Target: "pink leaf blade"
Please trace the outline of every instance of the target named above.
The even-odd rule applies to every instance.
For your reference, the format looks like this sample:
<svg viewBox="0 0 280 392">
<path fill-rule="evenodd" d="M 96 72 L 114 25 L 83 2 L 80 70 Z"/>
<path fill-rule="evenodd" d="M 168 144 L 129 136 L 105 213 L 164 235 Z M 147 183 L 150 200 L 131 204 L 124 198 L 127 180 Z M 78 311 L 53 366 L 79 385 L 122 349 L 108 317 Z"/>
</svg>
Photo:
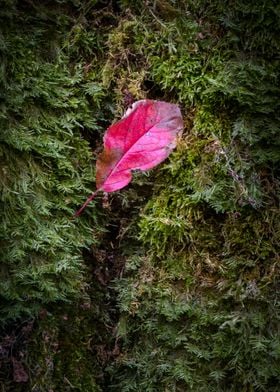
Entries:
<svg viewBox="0 0 280 392">
<path fill-rule="evenodd" d="M 183 129 L 183 119 L 179 108 L 177 105 L 159 101 L 149 100 L 141 100 L 134 103 L 131 108 L 127 111 L 122 119 L 108 128 L 104 136 L 104 150 L 99 156 L 96 165 L 96 190 L 86 201 L 80 209 L 76 212 L 75 216 L 81 215 L 81 213 L 92 200 L 98 191 L 111 192 L 121 189 L 130 183 L 133 170 L 139 170 L 143 171 L 151 169 L 165 160 L 176 146 L 177 136 Z"/>
<path fill-rule="evenodd" d="M 131 180 L 131 171 L 136 169 L 144 171 L 154 167 L 166 159 L 170 153 L 175 148 L 177 134 L 183 129 L 183 122 L 179 107 L 177 105 L 164 102 L 148 100 L 143 100 L 135 103 L 120 121 L 108 128 L 104 138 L 105 149 L 97 161 L 97 188 L 107 192 L 112 192 L 122 188 L 128 184 Z"/>
</svg>

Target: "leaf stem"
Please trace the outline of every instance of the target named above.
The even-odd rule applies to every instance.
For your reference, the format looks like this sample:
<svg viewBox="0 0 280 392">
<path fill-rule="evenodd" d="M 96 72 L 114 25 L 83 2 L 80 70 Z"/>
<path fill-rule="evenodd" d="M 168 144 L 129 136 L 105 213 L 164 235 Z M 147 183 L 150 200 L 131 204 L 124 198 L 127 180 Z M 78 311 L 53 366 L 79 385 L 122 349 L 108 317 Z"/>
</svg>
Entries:
<svg viewBox="0 0 280 392">
<path fill-rule="evenodd" d="M 98 191 L 99 193 L 100 189 L 98 189 L 90 195 L 85 202 L 81 207 L 74 215 L 75 218 L 79 216 L 87 206 L 95 197 Z"/>
</svg>

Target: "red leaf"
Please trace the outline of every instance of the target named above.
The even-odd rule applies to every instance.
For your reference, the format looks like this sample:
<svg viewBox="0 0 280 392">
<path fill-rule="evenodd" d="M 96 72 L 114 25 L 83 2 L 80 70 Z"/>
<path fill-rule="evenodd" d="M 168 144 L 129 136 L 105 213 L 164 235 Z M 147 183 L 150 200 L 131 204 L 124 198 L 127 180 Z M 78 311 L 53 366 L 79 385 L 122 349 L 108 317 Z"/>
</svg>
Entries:
<svg viewBox="0 0 280 392">
<path fill-rule="evenodd" d="M 76 214 L 77 217 L 95 196 L 98 191 L 111 192 L 118 190 L 124 187 L 131 181 L 132 177 L 131 171 L 136 169 L 144 171 L 152 168 L 165 160 L 176 145 L 176 137 L 178 133 L 183 127 L 183 122 L 180 110 L 177 105 L 164 102 L 149 100 L 141 100 L 134 103 L 131 109 L 129 109 L 121 120 L 109 127 L 104 136 L 104 150 L 99 156 L 97 161 L 96 180 L 97 189 L 87 200 Z"/>
</svg>

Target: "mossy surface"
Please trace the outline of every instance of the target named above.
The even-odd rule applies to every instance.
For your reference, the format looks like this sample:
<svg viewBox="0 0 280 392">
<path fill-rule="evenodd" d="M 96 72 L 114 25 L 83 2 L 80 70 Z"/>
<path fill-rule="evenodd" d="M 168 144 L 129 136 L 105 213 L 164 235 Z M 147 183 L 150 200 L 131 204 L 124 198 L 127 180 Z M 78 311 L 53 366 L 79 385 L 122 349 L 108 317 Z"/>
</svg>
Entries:
<svg viewBox="0 0 280 392">
<path fill-rule="evenodd" d="M 274 0 L 259 0 L 255 2 L 189 1 L 51 1 L 45 2 L 5 1 L 1 13 L 6 22 L 1 38 L 1 84 L 3 88 L 1 112 L 3 216 L 2 231 L 1 288 L 3 321 L 21 318 L 23 324 L 34 320 L 30 331 L 13 353 L 6 337 L 14 333 L 7 325 L 2 343 L 6 351 L 3 368 L 10 374 L 8 381 L 1 372 L 3 391 L 102 391 L 277 391 L 279 387 L 280 350 L 279 333 L 279 150 L 279 5 Z M 179 103 L 184 117 L 185 128 L 176 150 L 164 164 L 148 173 L 136 173 L 130 186 L 106 199 L 99 197 L 77 221 L 71 219 L 73 213 L 93 187 L 94 170 L 92 164 L 101 148 L 103 130 L 125 111 L 127 96 L 135 99 L 150 98 Z M 28 375 L 28 381 L 16 383 L 12 358 L 22 364 Z"/>
<path fill-rule="evenodd" d="M 111 390 L 134 391 L 244 391 L 263 390 L 276 391 L 279 386 L 279 298 L 276 290 L 279 285 L 279 183 L 277 166 L 279 162 L 279 103 L 278 99 L 279 63 L 277 59 L 276 26 L 278 15 L 272 3 L 259 1 L 253 7 L 237 1 L 227 8 L 222 2 L 182 2 L 174 3 L 160 2 L 143 12 L 135 24 L 135 46 L 148 61 L 147 74 L 157 98 L 170 99 L 180 103 L 185 115 L 186 124 L 184 136 L 167 164 L 157 171 L 151 197 L 138 220 L 139 238 L 142 254 L 128 257 L 126 275 L 116 283 L 119 293 L 120 320 L 119 335 L 123 342 L 123 354 L 109 369 L 112 375 Z M 267 48 L 268 35 L 273 43 Z M 164 10 L 173 7 L 173 14 Z"/>
</svg>

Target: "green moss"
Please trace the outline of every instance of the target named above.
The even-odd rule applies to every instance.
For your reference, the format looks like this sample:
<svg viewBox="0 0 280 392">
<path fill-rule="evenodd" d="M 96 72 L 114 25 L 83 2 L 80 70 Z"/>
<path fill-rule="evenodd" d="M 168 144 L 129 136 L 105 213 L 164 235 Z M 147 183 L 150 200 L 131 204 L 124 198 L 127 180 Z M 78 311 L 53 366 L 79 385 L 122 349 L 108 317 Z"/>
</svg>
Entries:
<svg viewBox="0 0 280 392">
<path fill-rule="evenodd" d="M 150 63 L 148 77 L 160 86 L 163 97 L 181 102 L 186 118 L 185 133 L 169 163 L 159 169 L 155 178 L 154 193 L 143 210 L 139 220 L 139 239 L 146 249 L 139 261 L 133 253 L 128 262 L 126 275 L 117 284 L 121 314 L 119 333 L 124 343 L 122 356 L 110 369 L 112 376 L 112 390 L 143 391 L 230 391 L 277 390 L 279 381 L 279 355 L 278 320 L 279 299 L 277 295 L 279 239 L 278 176 L 275 164 L 280 158 L 274 147 L 278 144 L 276 136 L 279 123 L 276 81 L 279 77 L 278 63 L 270 62 L 271 52 L 264 50 L 268 34 L 274 39 L 272 4 L 261 2 L 251 7 L 239 2 L 227 9 L 219 2 L 198 4 L 180 2 L 181 13 L 171 20 L 157 7 L 143 16 L 146 23 L 142 33 L 145 51 Z M 271 21 L 262 25 L 262 39 L 256 27 L 260 19 L 244 24 L 249 12 L 262 14 L 262 20 Z M 153 18 L 158 22 L 155 27 L 150 23 Z M 266 53 L 254 52 L 257 47 Z"/>
<path fill-rule="evenodd" d="M 72 48 L 76 43 L 80 45 L 79 41 L 67 33 L 73 23 L 69 12 L 62 8 L 55 1 L 49 10 L 40 4 L 26 5 L 27 11 L 15 2 L 2 11 L 2 19 L 6 18 L 3 28 L 1 56 L 5 59 L 2 70 L 1 133 L 1 188 L 2 192 L 1 261 L 1 295 L 2 321 L 18 317 L 25 313 L 34 314 L 42 304 L 58 300 L 68 300 L 78 296 L 84 286 L 82 249 L 98 241 L 93 234 L 92 225 L 103 231 L 100 216 L 96 211 L 89 217 L 84 216 L 78 221 L 73 221 L 72 216 L 77 207 L 91 189 L 93 175 L 89 145 L 81 136 L 85 128 L 94 140 L 98 137 L 100 127 L 98 123 L 102 118 L 100 107 L 104 94 L 100 84 L 96 83 L 96 73 L 85 74 L 82 60 L 71 65 L 71 53 L 67 48 L 68 43 Z M 96 42 L 91 51 L 99 51 L 98 46 Z"/>
<path fill-rule="evenodd" d="M 96 356 L 97 349 L 100 344 L 100 335 L 103 331 L 97 332 L 96 327 L 101 324 L 100 312 L 95 310 L 99 309 L 88 300 L 70 307 L 65 305 L 61 307 L 57 306 L 54 310 L 42 311 L 36 329 L 36 333 L 32 335 L 32 339 L 29 343 L 26 364 L 29 370 L 29 390 L 36 390 L 42 392 L 51 390 L 58 391 L 68 391 L 72 390 L 81 391 L 89 391 L 96 392 L 101 391 L 96 382 L 96 376 L 102 380 L 103 375 L 100 364 Z M 94 326 L 95 332 L 92 331 Z"/>
<path fill-rule="evenodd" d="M 1 105 L 2 149 L 2 200 L 4 211 L 2 242 L 1 292 L 4 320 L 46 309 L 37 320 L 25 356 L 30 378 L 28 384 L 15 386 L 18 390 L 91 391 L 107 390 L 126 391 L 277 391 L 279 383 L 279 297 L 277 291 L 279 283 L 279 125 L 279 8 L 272 0 L 258 0 L 253 4 L 240 0 L 226 5 L 221 1 L 178 1 L 144 2 L 82 2 L 52 1 L 47 4 L 7 2 L 1 13 L 6 21 L 0 43 L 1 55 L 4 60 L 0 71 L 3 90 Z M 150 173 L 137 173 L 131 186 L 112 197 L 102 211 L 98 199 L 77 222 L 70 219 L 74 211 L 92 189 L 93 176 L 91 147 L 100 150 L 102 132 L 114 118 L 119 118 L 124 110 L 124 95 L 128 90 L 137 100 L 146 97 L 179 103 L 184 116 L 185 130 L 168 162 Z M 88 281 L 83 250 L 91 247 L 99 265 Z M 110 259 L 116 262 L 115 275 L 106 280 Z M 8 390 L 14 383 L 6 381 L 3 385 Z M 88 308 L 87 295 L 93 305 Z"/>
</svg>

